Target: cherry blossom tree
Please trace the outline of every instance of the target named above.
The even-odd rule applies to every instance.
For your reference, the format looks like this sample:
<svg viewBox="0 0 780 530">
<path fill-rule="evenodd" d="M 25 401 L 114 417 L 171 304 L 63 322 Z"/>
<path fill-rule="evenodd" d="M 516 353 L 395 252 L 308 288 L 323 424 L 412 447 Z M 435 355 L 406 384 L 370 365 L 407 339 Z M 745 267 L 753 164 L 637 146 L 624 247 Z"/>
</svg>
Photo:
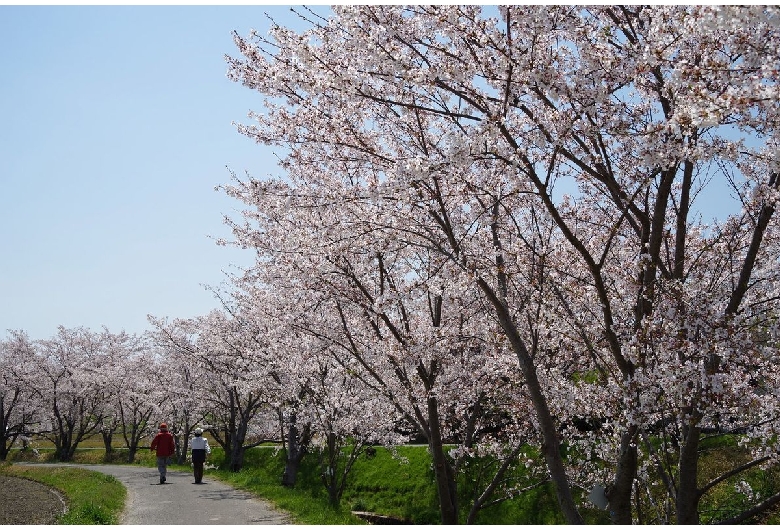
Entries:
<svg viewBox="0 0 780 530">
<path fill-rule="evenodd" d="M 257 382 L 262 388 L 262 405 L 254 423 L 255 432 L 253 445 L 275 440 L 278 431 L 286 460 L 281 484 L 294 487 L 302 459 L 308 454 L 314 433 L 312 429 L 310 360 L 306 355 L 306 351 L 297 340 L 294 331 L 283 325 L 276 314 L 268 309 L 274 306 L 275 292 L 270 298 L 268 292 L 254 292 L 255 296 L 248 300 L 244 293 L 237 291 L 231 295 L 232 303 L 228 305 L 222 297 L 223 304 L 230 317 L 228 326 L 222 328 L 222 333 L 229 329 L 233 330 L 219 340 L 229 342 L 234 355 L 241 355 L 249 365 L 255 366 Z"/>
<path fill-rule="evenodd" d="M 333 344 L 329 339 L 313 331 L 308 322 L 316 322 L 318 312 L 299 316 L 301 311 L 308 314 L 308 307 L 294 296 L 281 296 L 265 284 L 261 289 L 255 284 L 248 284 L 244 292 L 237 292 L 235 297 L 242 307 L 242 318 L 267 323 L 264 335 L 276 364 L 278 373 L 283 375 L 285 382 L 281 387 L 291 391 L 277 394 L 278 409 L 289 422 L 286 426 L 287 462 L 283 483 L 290 486 L 295 483 L 298 465 L 306 454 L 312 452 L 319 457 L 323 482 L 332 504 L 337 505 L 345 488 L 352 465 L 370 444 L 393 445 L 407 439 L 396 431 L 398 415 L 392 405 L 373 389 L 365 386 L 346 369 L 344 356 L 333 351 Z M 303 426 L 302 432 L 298 432 L 298 424 Z"/>
<path fill-rule="evenodd" d="M 311 391 L 308 385 L 309 381 L 308 360 L 295 332 L 282 323 L 292 314 L 286 311 L 281 318 L 274 310 L 276 293 L 254 289 L 250 297 L 239 291 L 232 294 L 237 308 L 231 311 L 232 318 L 240 322 L 243 328 L 253 330 L 253 341 L 262 344 L 264 372 L 266 378 L 265 393 L 268 405 L 277 418 L 279 436 L 285 455 L 285 467 L 282 477 L 282 485 L 292 487 L 297 483 L 298 470 L 303 459 L 309 453 L 312 440 L 312 415 L 306 412 Z M 269 439 L 274 439 L 271 416 L 266 415 L 265 432 Z"/>
<path fill-rule="evenodd" d="M 10 450 L 18 438 L 27 436 L 34 427 L 37 409 L 34 394 L 35 383 L 31 369 L 31 359 L 35 354 L 33 345 L 26 333 L 20 330 L 11 331 L 6 339 L 0 342 L 0 460 L 6 460 Z"/>
<path fill-rule="evenodd" d="M 61 326 L 54 337 L 36 342 L 36 354 L 32 360 L 39 375 L 37 379 L 42 403 L 46 411 L 46 424 L 39 433 L 54 444 L 56 457 L 62 461 L 70 461 L 81 441 L 98 432 L 105 414 L 110 390 L 106 385 L 101 370 L 105 369 L 108 359 L 103 348 L 104 337 L 85 328 L 68 329 Z"/>
<path fill-rule="evenodd" d="M 155 427 L 152 420 L 155 415 L 161 414 L 162 408 L 172 389 L 167 383 L 165 375 L 170 367 L 161 361 L 149 338 L 139 339 L 135 351 L 127 352 L 120 366 L 114 394 L 114 407 L 116 411 L 117 420 L 125 445 L 128 450 L 127 459 L 129 463 L 133 462 L 142 442 Z"/>
<path fill-rule="evenodd" d="M 292 485 L 296 482 L 297 470 L 304 456 L 311 454 L 319 459 L 320 475 L 331 505 L 338 505 L 347 483 L 350 472 L 356 460 L 371 445 L 394 445 L 406 439 L 396 431 L 396 412 L 381 396 L 373 395 L 356 379 L 344 371 L 342 365 L 326 351 L 330 344 L 289 329 L 276 335 L 275 350 L 281 353 L 286 363 L 301 362 L 293 373 L 299 390 L 294 400 L 287 399 L 282 413 L 295 419 L 286 426 L 287 434 L 288 453 L 283 484 Z M 303 426 L 303 432 L 297 433 L 298 424 Z"/>
<path fill-rule="evenodd" d="M 277 328 L 300 344 L 315 344 L 301 351 L 318 352 L 308 364 L 314 364 L 325 352 L 351 377 L 360 379 L 367 389 L 384 397 L 396 410 L 399 418 L 426 437 L 434 460 L 443 521 L 456 522 L 458 511 L 455 470 L 446 453 L 444 440 L 459 439 L 473 449 L 490 415 L 485 413 L 506 399 L 498 398 L 516 373 L 506 349 L 495 343 L 496 331 L 475 299 L 447 276 L 446 261 L 432 262 L 430 254 L 405 238 L 396 243 L 380 230 L 371 230 L 363 220 L 382 214 L 376 207 L 349 196 L 349 189 L 331 190 L 290 187 L 280 182 L 249 181 L 237 183 L 227 190 L 258 209 L 254 212 L 245 212 L 246 225 L 232 225 L 241 245 L 256 247 L 259 257 L 257 267 L 249 272 L 243 282 L 244 290 L 257 308 L 278 307 Z M 336 197 L 347 197 L 338 209 L 329 208 Z M 272 295 L 259 296 L 255 283 L 263 285 Z M 283 336 L 271 341 L 281 345 Z"/>
<path fill-rule="evenodd" d="M 267 364 L 263 362 L 263 345 L 255 330 L 221 312 L 215 311 L 203 317 L 187 320 L 176 320 L 169 324 L 165 321 L 156 320 L 158 328 L 157 339 L 168 351 L 175 351 L 178 360 L 193 368 L 195 373 L 202 375 L 199 381 L 189 381 L 191 402 L 185 408 L 190 411 L 198 400 L 206 410 L 204 415 L 210 425 L 209 431 L 223 448 L 231 471 L 239 471 L 243 465 L 245 451 L 266 441 L 272 433 L 262 433 L 250 442 L 249 435 L 255 420 L 269 409 L 268 392 L 274 385 Z M 190 428 L 196 427 L 188 422 Z"/>
<path fill-rule="evenodd" d="M 205 431 L 208 426 L 207 418 L 211 412 L 208 396 L 210 388 L 206 383 L 210 380 L 208 371 L 202 366 L 187 359 L 173 341 L 167 338 L 159 329 L 148 333 L 145 337 L 149 353 L 147 359 L 138 361 L 147 363 L 146 400 L 140 394 L 137 400 L 133 401 L 131 409 L 139 419 L 145 418 L 151 406 L 151 413 L 147 420 L 142 421 L 147 427 L 139 430 L 139 434 L 148 437 L 150 442 L 157 432 L 157 423 L 166 422 L 175 442 L 176 448 L 175 458 L 177 463 L 182 464 L 186 462 L 189 445 L 189 440 L 195 428 L 201 426 Z M 159 328 L 164 325 L 168 326 L 166 321 L 150 317 L 150 322 Z"/>
<path fill-rule="evenodd" d="M 123 331 L 119 333 L 111 333 L 108 329 L 104 328 L 101 333 L 93 335 L 100 341 L 100 359 L 98 367 L 103 391 L 103 414 L 98 430 L 103 440 L 107 460 L 114 452 L 113 443 L 114 435 L 118 430 L 124 434 L 125 426 L 122 421 L 122 411 L 118 406 L 121 402 L 123 392 L 129 388 L 129 383 L 136 381 L 142 376 L 144 372 L 127 372 L 126 366 L 139 352 L 141 348 L 138 338 Z"/>
<path fill-rule="evenodd" d="M 563 515 L 570 524 L 582 521 L 571 490 L 571 479 L 559 452 L 561 416 L 568 402 L 611 420 L 601 459 L 609 463 L 607 496 L 614 523 L 634 521 L 643 439 L 672 436 L 659 427 L 659 413 L 672 418 L 679 431 L 674 480 L 666 474 L 677 523 L 699 522 L 698 502 L 709 487 L 698 489 L 701 433 L 728 412 L 749 425 L 748 437 L 773 440 L 775 399 L 767 391 L 775 377 L 772 368 L 750 392 L 739 378 L 750 358 L 772 359 L 776 350 L 775 210 L 779 177 L 775 130 L 778 119 L 778 10 L 772 7 L 641 7 L 514 6 L 498 9 L 493 17 L 481 6 L 339 6 L 330 20 L 310 16 L 313 27 L 301 35 L 275 25 L 268 36 L 235 37 L 243 59 L 229 59 L 229 77 L 266 96 L 267 115 L 253 114 L 256 123 L 238 129 L 258 141 L 288 149 L 281 165 L 300 189 L 311 190 L 318 208 L 364 209 L 350 224 L 429 251 L 460 287 L 482 297 L 516 357 Z M 731 182 L 742 205 L 721 224 L 707 226 L 695 213 L 694 200 L 716 182 Z M 330 247 L 321 260 L 362 285 L 353 265 Z M 251 182 L 239 193 L 258 204 L 279 186 Z M 286 228 L 281 219 L 240 243 L 257 247 Z M 537 302 L 528 306 L 520 279 L 530 280 Z M 545 238 L 528 238 L 528 227 L 553 228 Z M 598 372 L 597 385 L 577 376 Z M 664 412 L 652 409 L 662 391 Z M 593 396 L 605 397 L 598 407 L 586 403 Z"/>
</svg>

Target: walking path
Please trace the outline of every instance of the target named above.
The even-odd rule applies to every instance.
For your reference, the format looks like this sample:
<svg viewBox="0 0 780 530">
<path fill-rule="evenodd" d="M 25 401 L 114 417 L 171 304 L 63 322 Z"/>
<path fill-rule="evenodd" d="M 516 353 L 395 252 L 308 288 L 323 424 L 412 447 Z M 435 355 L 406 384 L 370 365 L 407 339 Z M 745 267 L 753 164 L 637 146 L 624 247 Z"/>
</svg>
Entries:
<svg viewBox="0 0 780 530">
<path fill-rule="evenodd" d="M 270 504 L 247 493 L 239 491 L 206 475 L 202 484 L 194 484 L 193 474 L 168 470 L 166 484 L 159 484 L 159 476 L 156 469 L 131 465 L 44 464 L 26 464 L 24 465 L 58 466 L 66 465 L 85 468 L 114 476 L 126 486 L 128 495 L 125 511 L 121 517 L 121 524 L 130 525 L 215 525 L 291 524 L 289 517 L 273 508 Z"/>
</svg>

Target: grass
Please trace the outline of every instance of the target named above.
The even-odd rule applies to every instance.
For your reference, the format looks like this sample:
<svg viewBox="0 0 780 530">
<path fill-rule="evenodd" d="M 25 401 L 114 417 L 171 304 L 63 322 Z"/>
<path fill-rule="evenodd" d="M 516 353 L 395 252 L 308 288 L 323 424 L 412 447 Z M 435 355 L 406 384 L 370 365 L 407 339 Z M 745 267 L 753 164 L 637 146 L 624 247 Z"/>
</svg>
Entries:
<svg viewBox="0 0 780 530">
<path fill-rule="evenodd" d="M 335 509 L 328 504 L 327 495 L 316 474 L 316 466 L 312 466 L 313 459 L 304 458 L 298 477 L 297 485 L 291 489 L 281 485 L 281 479 L 284 468 L 284 461 L 281 453 L 272 447 L 258 447 L 246 452 L 244 468 L 239 472 L 235 473 L 224 470 L 210 470 L 206 472 L 222 481 L 266 499 L 279 509 L 289 513 L 296 524 L 319 525 L 335 525 L 363 524 L 362 520 L 356 517 L 347 508 Z M 217 463 L 224 457 L 220 447 L 213 450 L 210 460 Z"/>
<path fill-rule="evenodd" d="M 438 524 L 440 520 L 437 495 L 430 458 L 426 447 L 398 447 L 395 454 L 385 448 L 377 448 L 374 456 L 363 455 L 355 464 L 342 502 L 354 510 L 378 513 L 418 524 Z"/>
<path fill-rule="evenodd" d="M 418 524 L 437 524 L 440 520 L 437 504 L 436 492 L 427 451 L 424 447 L 398 447 L 396 459 L 387 449 L 377 448 L 376 455 L 370 458 L 364 455 L 357 461 L 350 476 L 340 507 L 336 508 L 329 505 L 326 491 L 320 480 L 315 454 L 304 458 L 298 473 L 297 486 L 290 488 L 280 485 L 284 467 L 284 454 L 274 448 L 266 447 L 247 451 L 245 465 L 241 472 L 233 473 L 222 470 L 210 471 L 221 480 L 272 501 L 277 507 L 291 514 L 296 523 L 314 525 L 337 524 L 364 524 L 363 520 L 353 515 L 352 511 L 367 511 Z M 218 447 L 211 457 L 216 463 L 223 455 Z"/>
<path fill-rule="evenodd" d="M 83 469 L 70 467 L 44 468 L 16 465 L 0 465 L 0 474 L 30 479 L 50 486 L 61 492 L 68 500 L 68 511 L 57 519 L 58 524 L 71 525 L 118 524 L 118 518 L 124 507 L 127 493 L 125 487 L 114 477 Z"/>
<path fill-rule="evenodd" d="M 272 448 L 255 448 L 247 452 L 245 466 L 241 472 L 211 471 L 220 480 L 270 500 L 279 508 L 291 513 L 296 523 L 316 525 L 333 524 L 360 524 L 364 522 L 352 515 L 351 511 L 365 511 L 391 517 L 401 522 L 417 524 L 439 524 L 441 519 L 431 463 L 426 447 L 398 447 L 395 452 L 377 446 L 375 456 L 362 455 L 356 463 L 351 474 L 339 509 L 329 506 L 326 491 L 319 478 L 315 455 L 306 455 L 300 467 L 296 487 L 286 488 L 279 484 L 284 468 L 283 453 Z M 513 499 L 484 510 L 478 515 L 477 524 L 560 524 L 565 522 L 560 514 L 552 487 L 548 484 Z M 583 515 L 588 523 L 609 523 L 605 512 L 583 507 Z M 218 447 L 212 455 L 213 461 L 218 462 L 222 456 Z M 467 506 L 461 506 L 461 520 L 465 522 Z"/>
<path fill-rule="evenodd" d="M 757 466 L 716 486 L 703 497 L 701 507 L 702 523 L 706 524 L 736 516 L 754 505 L 755 501 L 751 501 L 746 493 L 738 490 L 737 485 L 741 483 L 747 484 L 758 498 L 765 499 L 780 490 L 780 471 L 775 467 L 766 467 Z M 701 485 L 740 464 L 747 463 L 750 459 L 745 448 L 738 446 L 736 436 L 724 436 L 717 440 L 717 451 L 708 451 L 710 444 L 704 444 L 702 463 L 702 476 Z M 756 524 L 780 524 L 780 508 L 776 507 L 758 517 L 745 522 Z"/>
<path fill-rule="evenodd" d="M 278 508 L 290 514 L 295 524 L 330 525 L 364 524 L 362 520 L 353 515 L 351 511 L 365 511 L 392 517 L 399 521 L 417 524 L 439 524 L 440 517 L 431 463 L 426 447 L 400 447 L 394 452 L 377 447 L 374 456 L 362 455 L 355 464 L 339 508 L 329 506 L 326 490 L 320 481 L 316 455 L 306 455 L 301 465 L 296 486 L 291 488 L 280 486 L 284 466 L 284 454 L 277 447 L 255 447 L 246 452 L 244 469 L 236 474 L 225 470 L 209 469 L 206 473 L 236 487 L 268 500 Z M 552 487 L 549 483 L 505 502 L 480 511 L 476 524 L 563 524 Z M 702 523 L 737 514 L 750 505 L 750 501 L 735 490 L 735 484 L 744 479 L 762 499 L 780 489 L 780 471 L 756 468 L 714 488 L 701 500 Z M 92 498 L 102 498 L 105 476 L 94 472 L 89 479 L 84 475 L 74 480 L 78 483 L 97 482 L 92 491 L 101 491 L 100 497 L 87 494 L 80 500 L 65 488 L 38 478 L 30 477 L 58 488 L 72 501 L 71 517 L 89 522 L 68 522 L 64 524 L 98 524 L 122 510 L 88 503 Z M 735 439 L 726 438 L 703 443 L 702 482 L 749 458 L 746 449 L 737 445 Z M 74 463 L 126 463 L 126 450 L 116 449 L 113 455 L 107 459 L 101 444 L 94 449 L 78 449 L 74 458 Z M 581 512 L 586 522 L 592 524 L 609 524 L 607 512 L 590 507 L 588 502 L 579 502 Z M 155 467 L 155 457 L 147 448 L 136 453 L 135 465 Z M 38 461 L 53 461 L 53 449 L 40 444 Z M 776 509 L 757 520 L 762 524 L 775 524 L 780 522 Z M 218 444 L 214 449 L 209 463 L 219 463 L 225 458 Z M 469 502 L 461 498 L 461 522 L 465 521 Z M 8 460 L 21 460 L 30 457 L 14 450 Z M 174 465 L 170 469 L 189 472 L 191 467 Z M 54 471 L 50 469 L 36 469 L 42 476 Z M 462 495 L 466 494 L 465 484 L 461 483 L 458 488 Z M 67 472 L 89 472 L 67 468 Z"/>
<path fill-rule="evenodd" d="M 206 473 L 236 487 L 268 500 L 279 509 L 289 513 L 296 524 L 319 525 L 331 525 L 366 524 L 363 520 L 353 515 L 351 511 L 366 511 L 391 517 L 400 521 L 418 524 L 439 524 L 440 516 L 433 474 L 427 448 L 423 446 L 397 448 L 394 452 L 377 446 L 375 456 L 362 455 L 355 464 L 340 506 L 336 508 L 329 505 L 326 491 L 320 480 L 316 455 L 306 455 L 301 465 L 296 486 L 292 488 L 281 486 L 281 479 L 284 468 L 284 454 L 275 447 L 257 447 L 247 451 L 243 471 L 236 473 L 223 470 L 209 469 Z M 548 485 L 480 512 L 477 524 L 557 524 L 562 522 L 552 488 Z M 77 449 L 73 463 L 97 464 L 104 463 L 126 463 L 126 450 L 119 449 L 107 460 L 104 451 L 97 449 Z M 147 467 L 155 467 L 155 456 L 146 448 L 136 454 L 135 464 Z M 39 461 L 53 462 L 53 449 L 42 445 L 38 447 Z M 604 522 L 602 513 L 584 509 L 587 522 Z M 218 464 L 225 457 L 220 447 L 216 445 L 209 461 Z M 171 469 L 190 472 L 189 466 L 172 465 Z M 18 460 L 22 457 L 15 450 L 9 459 Z M 461 518 L 465 521 L 467 506 L 461 507 Z"/>
<path fill-rule="evenodd" d="M 85 464 L 128 464 L 128 450 L 124 448 L 116 448 L 107 456 L 105 452 L 101 441 L 99 446 L 87 444 L 80 444 L 75 453 L 72 463 Z M 7 459 L 10 462 L 38 462 L 53 463 L 57 462 L 54 452 L 54 448 L 48 443 L 40 443 L 35 445 L 37 454 L 29 450 L 24 452 L 18 449 L 11 450 Z M 147 467 L 156 467 L 156 456 L 147 447 L 137 450 L 133 463 Z M 175 470 L 189 470 L 189 466 L 177 466 L 169 466 Z"/>
</svg>

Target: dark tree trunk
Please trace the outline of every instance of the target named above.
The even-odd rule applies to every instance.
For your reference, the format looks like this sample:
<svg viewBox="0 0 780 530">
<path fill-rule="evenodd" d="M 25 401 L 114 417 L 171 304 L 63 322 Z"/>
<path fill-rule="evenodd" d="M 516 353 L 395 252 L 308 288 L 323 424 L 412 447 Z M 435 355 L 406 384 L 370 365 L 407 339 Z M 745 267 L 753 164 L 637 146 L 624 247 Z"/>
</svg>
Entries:
<svg viewBox="0 0 780 530">
<path fill-rule="evenodd" d="M 128 453 L 127 462 L 132 463 L 134 462 L 138 447 L 139 429 L 137 424 L 132 424 L 131 431 L 129 439 L 125 433 L 125 439 L 127 443 Z"/>
<path fill-rule="evenodd" d="M 308 449 L 308 445 L 310 437 L 310 426 L 306 425 L 300 432 L 295 422 L 297 420 L 293 414 L 288 428 L 286 460 L 284 473 L 282 479 L 282 485 L 290 487 L 295 485 L 300 464 Z"/>
<path fill-rule="evenodd" d="M 105 454 L 108 458 L 114 451 L 112 445 L 113 433 L 113 429 L 102 429 L 101 434 L 105 450 Z"/>
<path fill-rule="evenodd" d="M 339 483 L 337 473 L 338 452 L 340 448 L 337 445 L 337 441 L 335 433 L 331 432 L 328 436 L 326 451 L 326 457 L 327 465 L 323 466 L 323 481 L 328 492 L 329 502 L 331 506 L 338 506 L 340 500 L 339 489 Z"/>
<path fill-rule="evenodd" d="M 527 392 L 533 404 L 543 441 L 543 452 L 550 476 L 555 488 L 557 500 L 567 524 L 583 524 L 584 522 L 575 504 L 561 454 L 557 428 L 540 383 L 538 379 L 534 362 L 510 315 L 506 306 L 498 297 L 491 287 L 481 278 L 477 282 L 482 292 L 486 295 L 494 309 L 498 320 L 508 339 L 518 359 L 520 367 L 525 379 Z"/>
<path fill-rule="evenodd" d="M 243 440 L 239 441 L 236 436 L 234 439 L 233 446 L 231 450 L 229 469 L 234 472 L 240 471 L 243 466 L 243 462 L 245 453 L 245 450 L 243 446 Z"/>
<path fill-rule="evenodd" d="M 438 411 L 438 404 L 435 397 L 429 397 L 427 403 L 430 432 L 429 439 L 429 447 L 432 458 L 442 520 L 442 524 L 449 525 L 458 524 L 457 495 L 453 469 L 447 459 L 443 446 L 440 428 L 440 421 Z"/>
<path fill-rule="evenodd" d="M 17 401 L 14 398 L 6 411 L 6 404 L 2 395 L 0 397 L 0 461 L 5 461 L 10 450 L 19 434 L 19 430 L 18 426 L 9 425 L 9 421 L 14 403 Z M 18 390 L 16 394 L 18 396 Z"/>
<path fill-rule="evenodd" d="M 183 423 L 180 427 L 180 436 L 175 437 L 176 449 L 176 462 L 180 465 L 185 464 L 187 456 L 189 443 L 189 438 L 194 426 L 190 423 L 191 419 L 189 415 L 185 413 Z"/>
<path fill-rule="evenodd" d="M 295 424 L 292 422 L 288 429 L 287 455 L 284 473 L 282 479 L 282 485 L 290 487 L 294 486 L 296 482 L 298 469 L 303 455 L 298 446 L 298 430 Z"/>
<path fill-rule="evenodd" d="M 67 462 L 71 460 L 71 455 L 70 450 L 72 435 L 72 430 L 64 426 L 60 425 L 54 438 L 55 452 L 55 457 L 58 461 Z"/>
<path fill-rule="evenodd" d="M 334 507 L 338 507 L 347 483 L 348 477 L 358 456 L 363 454 L 366 447 L 362 441 L 357 439 L 351 440 L 352 444 L 346 443 L 345 439 L 338 437 L 335 433 L 329 432 L 327 440 L 327 444 L 320 454 L 321 479 L 327 491 L 330 505 Z"/>
<path fill-rule="evenodd" d="M 685 525 L 695 525 L 699 524 L 698 510 L 699 494 L 697 486 L 698 476 L 698 469 L 700 429 L 696 427 L 689 427 L 684 434 L 684 440 L 680 449 L 679 466 L 679 473 L 676 503 L 677 523 Z"/>
<path fill-rule="evenodd" d="M 632 491 L 637 467 L 638 455 L 635 440 L 637 432 L 636 427 L 632 426 L 621 436 L 620 453 L 616 470 L 614 482 L 607 492 L 611 520 L 613 524 L 632 525 Z"/>
</svg>

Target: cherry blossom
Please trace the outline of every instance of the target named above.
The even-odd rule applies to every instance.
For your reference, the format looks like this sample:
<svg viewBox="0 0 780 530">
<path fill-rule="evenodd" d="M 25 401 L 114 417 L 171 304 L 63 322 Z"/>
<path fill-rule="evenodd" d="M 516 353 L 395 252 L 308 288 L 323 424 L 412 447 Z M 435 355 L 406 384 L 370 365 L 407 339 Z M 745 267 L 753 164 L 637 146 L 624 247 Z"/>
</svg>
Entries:
<svg viewBox="0 0 780 530">
<path fill-rule="evenodd" d="M 284 149 L 284 179 L 240 179 L 225 191 L 247 203 L 243 224 L 232 223 L 238 244 L 259 251 L 255 281 L 292 288 L 303 301 L 325 284 L 338 301 L 343 330 L 392 336 L 387 354 L 399 372 L 439 360 L 430 334 L 418 338 L 416 318 L 432 316 L 427 329 L 435 331 L 439 306 L 479 323 L 478 305 L 493 324 L 480 324 L 476 338 L 498 331 L 503 345 L 514 353 L 524 395 L 534 410 L 530 439 L 538 438 L 564 515 L 569 523 L 582 522 L 571 488 L 573 479 L 606 482 L 610 511 L 615 523 L 631 523 L 644 499 L 635 485 L 661 476 L 678 523 L 698 523 L 698 502 L 713 484 L 698 488 L 698 448 L 704 432 L 737 429 L 748 439 L 773 441 L 776 331 L 776 203 L 779 176 L 775 131 L 778 119 L 778 11 L 772 7 L 645 7 L 509 6 L 493 11 L 479 6 L 337 6 L 329 20 L 312 19 L 312 28 L 300 34 L 275 26 L 268 35 L 235 39 L 242 58 L 228 58 L 230 78 L 261 94 L 267 112 L 251 114 L 254 123 L 237 125 L 241 134 Z M 720 222 L 708 224 L 696 214 L 697 197 L 714 182 L 727 182 L 742 202 L 742 211 L 724 212 Z M 562 438 L 598 456 L 598 463 L 564 463 L 558 450 Z M 584 419 L 602 425 L 590 436 L 574 436 L 566 429 Z M 453 522 L 443 481 L 439 490 L 444 522 Z M 649 437 L 660 437 L 675 460 L 659 455 Z M 743 377 L 758 367 L 762 376 L 746 386 Z M 669 513 L 653 513 L 654 521 L 669 520 Z"/>
</svg>

